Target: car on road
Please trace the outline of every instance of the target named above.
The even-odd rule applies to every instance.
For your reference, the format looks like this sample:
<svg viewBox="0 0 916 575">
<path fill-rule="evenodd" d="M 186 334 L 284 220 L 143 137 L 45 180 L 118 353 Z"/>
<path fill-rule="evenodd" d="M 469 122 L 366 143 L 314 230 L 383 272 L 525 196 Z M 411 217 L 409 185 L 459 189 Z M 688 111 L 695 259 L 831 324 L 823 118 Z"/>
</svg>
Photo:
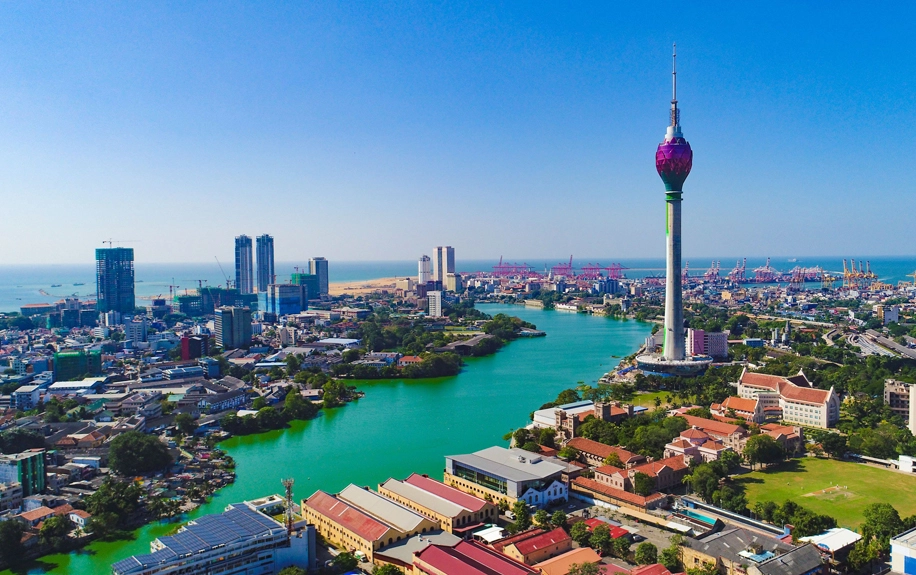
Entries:
<svg viewBox="0 0 916 575">
<path fill-rule="evenodd" d="M 511 511 L 506 511 L 505 514 L 505 516 L 509 519 L 513 521 L 516 519 L 516 515 Z"/>
</svg>

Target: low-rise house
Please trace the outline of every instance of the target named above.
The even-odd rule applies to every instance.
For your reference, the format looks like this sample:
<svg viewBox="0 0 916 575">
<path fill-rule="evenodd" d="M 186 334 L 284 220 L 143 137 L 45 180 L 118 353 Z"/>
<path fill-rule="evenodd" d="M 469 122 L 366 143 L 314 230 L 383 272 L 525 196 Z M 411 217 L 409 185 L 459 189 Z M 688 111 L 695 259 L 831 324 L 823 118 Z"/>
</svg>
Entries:
<svg viewBox="0 0 916 575">
<path fill-rule="evenodd" d="M 163 397 L 162 393 L 156 391 L 136 392 L 135 393 L 121 401 L 120 409 L 121 415 L 132 415 L 136 414 L 151 418 L 160 416 L 162 413 L 161 401 Z"/>
<path fill-rule="evenodd" d="M 562 527 L 546 532 L 539 530 L 534 530 L 521 534 L 512 537 L 512 541 L 504 545 L 499 545 L 499 542 L 494 542 L 493 547 L 500 549 L 503 554 L 525 564 L 532 565 L 569 551 L 573 547 L 571 538 Z"/>
<path fill-rule="evenodd" d="M 17 519 L 29 527 L 35 527 L 47 518 L 55 515 L 54 510 L 45 506 L 43 506 L 33 510 L 24 512 L 16 516 Z"/>
<path fill-rule="evenodd" d="M 619 490 L 632 491 L 634 478 L 637 473 L 642 473 L 654 479 L 656 491 L 660 491 L 681 485 L 689 467 L 683 456 L 675 456 L 636 466 L 629 469 L 622 469 L 612 466 L 602 466 L 594 470 L 594 477 L 597 482 Z"/>
<path fill-rule="evenodd" d="M 685 419 L 691 428 L 695 428 L 703 432 L 710 438 L 720 442 L 734 451 L 738 453 L 742 453 L 749 433 L 741 426 L 714 420 L 678 413 L 673 414 Z"/>
<path fill-rule="evenodd" d="M 537 575 L 537 571 L 524 564 L 475 542 L 462 541 L 452 546 L 434 544 L 428 546 L 414 556 L 413 573 L 434 574 L 446 574 L 459 573 L 463 575 Z"/>
<path fill-rule="evenodd" d="M 580 547 L 578 548 L 533 565 L 533 568 L 538 570 L 543 575 L 567 575 L 573 564 L 599 564 L 602 558 L 592 549 L 588 547 Z"/>
<path fill-rule="evenodd" d="M 23 494 L 22 485 L 16 482 L 10 483 L 0 483 L 0 511 L 18 510 L 22 506 Z"/>
<path fill-rule="evenodd" d="M 738 418 L 753 423 L 761 424 L 765 418 L 763 406 L 759 400 L 755 398 L 746 398 L 734 396 L 730 396 L 720 404 L 711 404 L 710 411 L 714 416 L 733 419 Z"/>
<path fill-rule="evenodd" d="M 418 356 L 403 356 L 398 359 L 397 364 L 400 369 L 409 365 L 416 365 L 422 363 L 423 359 Z"/>
<path fill-rule="evenodd" d="M 240 390 L 223 393 L 208 395 L 204 395 L 196 397 L 196 404 L 202 411 L 207 411 L 214 413 L 232 409 L 236 409 L 244 405 L 247 401 L 247 392 Z"/>
<path fill-rule="evenodd" d="M 620 447 L 611 446 L 589 439 L 582 437 L 575 437 L 567 442 L 565 446 L 575 448 L 579 453 L 578 460 L 592 467 L 597 467 L 605 465 L 605 460 L 613 454 L 616 454 L 625 468 L 630 468 L 645 462 L 647 457 L 641 455 L 635 454 Z"/>
<path fill-rule="evenodd" d="M 804 441 L 803 431 L 801 427 L 797 426 L 789 426 L 776 423 L 769 423 L 761 426 L 761 431 L 770 436 L 780 444 L 788 454 L 800 453 L 803 449 Z"/>
<path fill-rule="evenodd" d="M 68 513 L 68 517 L 73 524 L 77 527 L 81 529 L 85 530 L 88 523 L 91 518 L 91 514 L 84 510 L 74 509 Z"/>
<path fill-rule="evenodd" d="M 692 428 L 682 431 L 680 435 L 665 446 L 664 457 L 668 458 L 677 457 L 686 458 L 695 462 L 706 462 L 718 460 L 725 451 L 732 451 L 730 447 L 726 446 L 720 441 L 712 438 L 707 434 L 696 428 Z"/>
</svg>

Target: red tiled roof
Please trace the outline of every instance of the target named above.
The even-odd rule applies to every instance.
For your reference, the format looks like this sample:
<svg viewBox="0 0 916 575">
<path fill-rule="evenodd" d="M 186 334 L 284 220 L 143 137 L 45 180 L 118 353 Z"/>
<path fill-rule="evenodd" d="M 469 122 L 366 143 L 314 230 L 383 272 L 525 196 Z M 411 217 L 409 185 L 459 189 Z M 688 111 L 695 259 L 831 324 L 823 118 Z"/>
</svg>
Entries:
<svg viewBox="0 0 916 575">
<path fill-rule="evenodd" d="M 587 478 L 579 477 L 572 482 L 590 491 L 603 494 L 607 496 L 618 500 L 645 507 L 649 503 L 666 498 L 666 496 L 660 493 L 656 493 L 645 497 L 608 486 Z"/>
<path fill-rule="evenodd" d="M 740 380 L 741 384 L 757 387 L 767 388 L 777 392 L 780 384 L 780 383 L 787 382 L 785 377 L 767 374 L 752 372 L 745 370 L 742 374 Z"/>
<path fill-rule="evenodd" d="M 702 448 L 719 451 L 718 450 L 726 449 L 724 445 L 721 441 L 710 440 L 701 445 Z"/>
<path fill-rule="evenodd" d="M 680 437 L 687 439 L 704 439 L 709 438 L 707 434 L 695 428 L 691 428 L 681 432 Z"/>
<path fill-rule="evenodd" d="M 486 501 L 465 493 L 457 489 L 425 476 L 414 473 L 405 479 L 404 482 L 418 488 L 451 502 L 471 511 L 477 512 L 484 508 Z"/>
<path fill-rule="evenodd" d="M 671 575 L 670 571 L 661 564 L 653 564 L 649 565 L 641 566 L 635 568 L 630 571 L 631 575 Z"/>
<path fill-rule="evenodd" d="M 536 528 L 531 528 L 527 530 L 492 542 L 491 547 L 498 551 L 502 552 L 505 547 L 512 544 L 516 544 L 526 539 L 540 535 L 546 532 L 542 529 Z"/>
<path fill-rule="evenodd" d="M 600 519 L 594 518 L 589 518 L 584 521 L 590 532 L 595 528 L 601 525 L 606 525 L 610 526 L 608 523 Z"/>
<path fill-rule="evenodd" d="M 679 455 L 667 458 L 644 464 L 632 468 L 632 472 L 641 472 L 653 477 L 657 475 L 665 466 L 675 471 L 683 470 L 688 468 L 688 466 L 684 461 L 683 456 Z"/>
<path fill-rule="evenodd" d="M 595 472 L 607 475 L 611 475 L 625 471 L 614 466 L 609 465 L 605 465 L 595 469 Z"/>
<path fill-rule="evenodd" d="M 605 460 L 611 453 L 616 453 L 620 459 L 625 464 L 633 459 L 637 460 L 644 459 L 644 457 L 633 453 L 619 447 L 607 445 L 599 442 L 582 437 L 576 437 L 568 441 L 566 445 L 585 453 L 592 454 Z"/>
<path fill-rule="evenodd" d="M 64 504 L 53 509 L 54 514 L 59 516 L 68 514 L 75 510 L 72 506 L 68 504 Z"/>
<path fill-rule="evenodd" d="M 740 426 L 688 415 L 678 415 L 685 419 L 690 426 L 698 428 L 709 434 L 724 436 L 729 436 L 735 434 L 744 435 L 746 432 Z"/>
<path fill-rule="evenodd" d="M 557 449 L 545 446 L 539 444 L 539 453 L 544 456 L 551 457 L 557 456 L 559 452 Z"/>
<path fill-rule="evenodd" d="M 724 410 L 732 409 L 738 412 L 742 412 L 755 413 L 758 404 L 758 400 L 754 399 L 741 398 L 736 396 L 730 396 L 722 404 L 721 408 Z"/>
<path fill-rule="evenodd" d="M 795 401 L 799 401 L 813 404 L 822 405 L 826 402 L 830 392 L 826 390 L 799 387 L 792 384 L 787 384 L 781 391 L 781 395 L 786 398 Z"/>
<path fill-rule="evenodd" d="M 437 572 L 460 575 L 537 575 L 536 571 L 525 565 L 482 546 L 474 542 L 461 541 L 453 547 L 442 545 L 432 544 L 415 554 L 415 566 L 418 561 L 431 567 Z"/>
<path fill-rule="evenodd" d="M 550 546 L 560 543 L 571 541 L 570 536 L 561 528 L 557 528 L 549 532 L 543 533 L 540 535 L 526 539 L 515 544 L 515 546 L 521 554 L 526 556 L 530 554 Z"/>
<path fill-rule="evenodd" d="M 77 509 L 70 511 L 70 515 L 75 515 L 79 517 L 84 519 L 88 519 L 91 518 L 91 514 L 83 510 Z"/>
<path fill-rule="evenodd" d="M 41 506 L 33 510 L 19 514 L 21 515 L 18 516 L 29 522 L 35 521 L 55 514 L 52 509 L 45 506 Z"/>
<path fill-rule="evenodd" d="M 389 530 L 388 526 L 331 495 L 319 490 L 306 501 L 305 505 L 310 508 L 350 531 L 369 541 L 377 541 Z"/>
</svg>

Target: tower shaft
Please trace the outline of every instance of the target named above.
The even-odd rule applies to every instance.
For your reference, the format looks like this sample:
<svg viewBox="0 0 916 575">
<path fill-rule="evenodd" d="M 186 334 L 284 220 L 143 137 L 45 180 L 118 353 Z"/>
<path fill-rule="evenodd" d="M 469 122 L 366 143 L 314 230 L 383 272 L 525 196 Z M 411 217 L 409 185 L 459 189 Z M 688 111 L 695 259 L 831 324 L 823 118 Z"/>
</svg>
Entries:
<svg viewBox="0 0 916 575">
<path fill-rule="evenodd" d="M 681 208 L 682 204 L 680 192 L 668 192 L 666 196 L 666 284 L 664 338 L 663 354 L 665 359 L 672 360 L 682 360 L 686 358 L 685 345 L 685 336 L 683 324 L 681 245 Z"/>
</svg>

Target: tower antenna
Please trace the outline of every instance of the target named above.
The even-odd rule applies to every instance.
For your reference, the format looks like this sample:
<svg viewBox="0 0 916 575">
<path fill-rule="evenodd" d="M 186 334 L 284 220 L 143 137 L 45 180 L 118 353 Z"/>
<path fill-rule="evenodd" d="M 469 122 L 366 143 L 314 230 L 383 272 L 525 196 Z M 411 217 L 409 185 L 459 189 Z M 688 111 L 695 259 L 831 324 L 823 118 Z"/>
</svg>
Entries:
<svg viewBox="0 0 916 575">
<path fill-rule="evenodd" d="M 672 65 L 672 90 L 671 113 L 671 126 L 677 127 L 679 124 L 679 112 L 677 106 L 676 83 L 676 43 L 673 44 Z"/>
<path fill-rule="evenodd" d="M 285 489 L 286 510 L 284 515 L 288 536 L 292 535 L 294 519 L 293 510 L 293 500 L 292 491 L 294 483 L 294 478 L 285 478 L 281 482 Z"/>
</svg>

